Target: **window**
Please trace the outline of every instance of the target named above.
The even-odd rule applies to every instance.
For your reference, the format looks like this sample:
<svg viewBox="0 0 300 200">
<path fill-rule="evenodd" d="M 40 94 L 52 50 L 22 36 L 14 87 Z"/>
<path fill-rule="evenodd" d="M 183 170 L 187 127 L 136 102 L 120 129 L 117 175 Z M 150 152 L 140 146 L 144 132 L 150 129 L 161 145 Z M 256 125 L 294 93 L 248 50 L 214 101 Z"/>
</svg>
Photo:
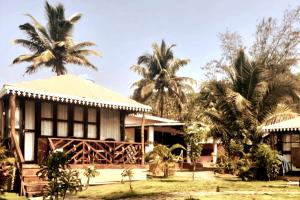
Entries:
<svg viewBox="0 0 300 200">
<path fill-rule="evenodd" d="M 84 137 L 84 125 L 83 108 L 81 107 L 74 107 L 74 131 L 73 136 L 76 137 L 82 137 L 80 138 Z"/>
<path fill-rule="evenodd" d="M 282 136 L 282 150 L 283 155 L 287 160 L 291 165 L 292 163 L 292 170 L 294 170 L 293 162 L 291 154 L 292 153 L 292 149 L 299 147 L 300 147 L 300 136 L 299 134 L 289 133 L 284 133 Z"/>
<path fill-rule="evenodd" d="M 41 106 L 41 135 L 44 136 L 52 136 L 53 134 L 53 108 L 52 104 L 48 103 L 42 103 Z"/>
<path fill-rule="evenodd" d="M 67 105 L 58 105 L 57 108 L 57 136 L 60 137 L 67 137 L 68 135 L 68 109 Z"/>
<path fill-rule="evenodd" d="M 119 142 L 120 138 L 120 113 L 118 110 L 106 109 L 101 109 L 101 124 L 100 129 L 101 129 L 100 133 L 101 137 L 101 140 L 104 140 L 108 138 L 112 138 Z"/>
<path fill-rule="evenodd" d="M 88 111 L 88 118 L 87 137 L 90 138 L 97 138 L 97 122 L 96 124 L 97 119 L 96 115 L 97 115 L 96 109 L 92 108 L 89 108 Z"/>
</svg>

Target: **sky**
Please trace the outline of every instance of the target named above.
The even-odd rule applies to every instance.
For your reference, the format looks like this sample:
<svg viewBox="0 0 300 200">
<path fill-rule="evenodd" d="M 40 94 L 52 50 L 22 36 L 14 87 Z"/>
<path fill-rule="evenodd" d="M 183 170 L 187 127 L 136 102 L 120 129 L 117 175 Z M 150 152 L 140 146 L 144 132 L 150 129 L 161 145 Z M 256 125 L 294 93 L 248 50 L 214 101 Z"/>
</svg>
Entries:
<svg viewBox="0 0 300 200">
<path fill-rule="evenodd" d="M 173 51 L 176 57 L 190 59 L 190 63 L 180 71 L 178 75 L 191 77 L 199 81 L 203 80 L 204 76 L 201 67 L 211 60 L 220 58 L 221 51 L 218 34 L 227 31 L 237 31 L 241 36 L 246 46 L 253 42 L 257 23 L 265 17 L 281 18 L 284 10 L 294 8 L 300 5 L 300 0 L 59 0 L 49 0 L 50 4 L 62 3 L 65 7 L 67 18 L 79 11 L 83 16 L 75 26 L 73 34 L 74 40 L 78 42 L 87 41 L 94 41 L 97 45 L 94 49 L 102 52 L 102 57 L 89 57 L 92 63 L 99 67 L 97 71 L 74 65 L 67 65 L 68 73 L 79 75 L 85 74 L 93 78 L 96 83 L 129 97 L 133 91 L 132 84 L 140 78 L 136 73 L 130 71 L 130 67 L 136 63 L 139 56 L 147 52 L 151 54 L 153 42 L 160 43 L 163 38 L 167 44 L 177 44 Z M 48 77 L 56 75 L 49 69 L 43 69 L 32 75 L 24 75 L 27 63 L 12 65 L 12 60 L 20 54 L 28 53 L 28 49 L 12 44 L 13 39 L 25 38 L 25 34 L 19 30 L 18 26 L 31 20 L 23 14 L 30 13 L 43 24 L 46 24 L 44 8 L 45 0 L 0 0 L 0 85 Z"/>
</svg>

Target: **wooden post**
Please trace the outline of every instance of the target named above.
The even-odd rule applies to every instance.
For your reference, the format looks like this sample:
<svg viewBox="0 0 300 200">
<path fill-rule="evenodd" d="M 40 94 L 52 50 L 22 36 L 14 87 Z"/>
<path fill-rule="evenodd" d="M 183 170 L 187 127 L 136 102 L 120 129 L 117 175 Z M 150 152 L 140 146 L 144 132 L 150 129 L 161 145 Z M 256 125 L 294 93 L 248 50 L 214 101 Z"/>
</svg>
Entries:
<svg viewBox="0 0 300 200">
<path fill-rule="evenodd" d="M 16 102 L 16 95 L 14 94 L 13 93 L 10 97 L 9 101 L 10 111 L 10 128 L 11 140 L 12 140 L 14 144 L 13 145 L 15 148 L 18 156 L 20 160 L 20 162 L 24 162 L 24 158 L 22 152 L 20 148 L 20 146 L 17 140 L 15 129 L 15 120 Z"/>
<path fill-rule="evenodd" d="M 145 148 L 144 133 L 145 118 L 145 114 L 144 111 L 142 116 L 141 131 L 141 136 L 142 152 L 142 157 L 141 164 L 144 165 L 145 157 Z"/>
</svg>

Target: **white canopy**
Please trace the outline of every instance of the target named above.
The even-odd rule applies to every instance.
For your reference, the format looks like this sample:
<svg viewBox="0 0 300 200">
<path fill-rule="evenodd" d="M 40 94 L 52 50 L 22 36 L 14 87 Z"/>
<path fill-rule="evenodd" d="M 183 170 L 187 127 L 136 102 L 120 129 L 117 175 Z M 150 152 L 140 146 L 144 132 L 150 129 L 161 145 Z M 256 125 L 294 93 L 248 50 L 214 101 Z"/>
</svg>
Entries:
<svg viewBox="0 0 300 200">
<path fill-rule="evenodd" d="M 296 131 L 300 130 L 300 116 L 289 120 L 288 120 L 273 124 L 272 125 L 264 126 L 263 129 L 265 132 L 269 132 L 286 131 Z"/>
</svg>

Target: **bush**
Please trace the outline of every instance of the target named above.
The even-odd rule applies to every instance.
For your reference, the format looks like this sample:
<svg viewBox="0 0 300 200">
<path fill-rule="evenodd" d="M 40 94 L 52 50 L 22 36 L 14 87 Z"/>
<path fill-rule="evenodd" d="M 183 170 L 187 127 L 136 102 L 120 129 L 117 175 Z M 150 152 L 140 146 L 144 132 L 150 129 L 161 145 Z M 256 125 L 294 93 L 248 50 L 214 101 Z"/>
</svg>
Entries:
<svg viewBox="0 0 300 200">
<path fill-rule="evenodd" d="M 255 164 L 256 168 L 256 179 L 261 180 L 272 180 L 276 179 L 280 171 L 280 166 L 281 162 L 278 157 L 277 151 L 273 150 L 272 150 L 270 146 L 266 144 L 260 144 L 256 150 L 253 155 L 256 160 Z"/>
<path fill-rule="evenodd" d="M 5 147 L 4 146 L 0 146 L 0 194 L 6 188 L 8 180 L 11 178 L 14 170 L 15 159 L 9 155 L 9 153 Z"/>
<path fill-rule="evenodd" d="M 82 186 L 78 171 L 70 169 L 68 164 L 69 160 L 68 156 L 67 156 L 62 152 L 51 152 L 45 160 L 42 165 L 42 169 L 37 172 L 37 176 L 41 179 L 48 181 L 48 184 L 44 187 L 43 192 L 45 198 L 48 198 L 58 200 L 59 197 L 62 197 L 64 200 L 67 193 L 75 193 L 82 190 Z"/>
<path fill-rule="evenodd" d="M 247 155 L 244 159 L 240 160 L 242 161 L 239 167 L 239 177 L 240 177 L 244 180 L 272 180 L 276 179 L 280 171 L 280 166 L 281 162 L 277 156 L 277 152 L 274 150 L 272 150 L 270 146 L 266 144 L 259 144 L 250 155 Z"/>
</svg>

